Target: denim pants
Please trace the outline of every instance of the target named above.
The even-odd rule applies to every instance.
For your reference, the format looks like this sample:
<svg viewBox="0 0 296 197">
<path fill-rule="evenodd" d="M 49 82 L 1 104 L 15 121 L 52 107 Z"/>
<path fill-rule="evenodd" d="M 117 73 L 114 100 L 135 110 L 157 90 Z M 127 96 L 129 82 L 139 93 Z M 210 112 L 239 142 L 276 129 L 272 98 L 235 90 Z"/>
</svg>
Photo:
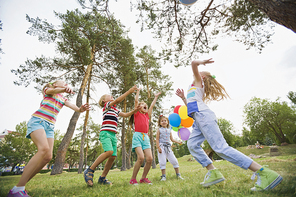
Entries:
<svg viewBox="0 0 296 197">
<path fill-rule="evenodd" d="M 204 151 L 201 147 L 201 144 L 206 140 L 207 140 L 212 149 L 222 158 L 244 169 L 248 169 L 253 161 L 252 159 L 228 145 L 221 132 L 217 123 L 216 115 L 210 109 L 198 112 L 194 112 L 193 117 L 195 121 L 192 127 L 193 129 L 191 134 L 187 142 L 188 149 L 193 157 L 204 167 L 205 167 L 212 163 L 212 162 Z"/>
</svg>

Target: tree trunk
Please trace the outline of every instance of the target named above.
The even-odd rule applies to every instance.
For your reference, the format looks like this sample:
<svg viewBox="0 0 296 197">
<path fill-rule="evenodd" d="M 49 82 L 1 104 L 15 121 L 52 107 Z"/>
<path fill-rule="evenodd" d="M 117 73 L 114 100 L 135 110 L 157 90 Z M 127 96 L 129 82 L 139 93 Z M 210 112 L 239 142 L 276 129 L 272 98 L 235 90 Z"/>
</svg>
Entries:
<svg viewBox="0 0 296 197">
<path fill-rule="evenodd" d="M 131 162 L 132 147 L 132 142 L 129 146 L 128 150 L 127 159 L 127 167 L 126 165 L 127 169 L 130 169 L 132 167 Z"/>
<path fill-rule="evenodd" d="M 80 112 L 74 112 L 74 113 L 71 119 L 66 133 L 58 149 L 57 154 L 53 168 L 51 172 L 51 175 L 60 174 L 62 173 L 65 160 L 66 152 L 68 148 L 72 137 L 75 130 L 78 119 L 80 115 Z M 92 64 L 91 64 L 87 66 L 86 72 L 83 81 L 82 81 L 76 101 L 76 104 L 79 108 L 82 104 L 82 99 L 86 85 L 92 69 Z"/>
<path fill-rule="evenodd" d="M 152 169 L 155 169 L 156 168 L 155 153 L 154 139 L 153 135 L 152 124 L 151 120 L 149 118 L 149 135 L 151 146 L 152 158 L 153 156 L 152 165 Z"/>
<path fill-rule="evenodd" d="M 255 5 L 262 11 L 273 21 L 286 27 L 286 28 L 291 29 L 295 34 L 296 32 L 296 4 L 295 0 L 248 0 L 251 2 Z"/>
<path fill-rule="evenodd" d="M 125 118 L 123 118 L 122 125 L 121 143 L 122 147 L 122 162 L 121 171 L 126 171 L 126 153 L 125 138 Z M 126 104 L 126 99 L 124 99 L 124 112 L 126 112 L 126 108 L 127 102 Z"/>
<path fill-rule="evenodd" d="M 83 132 L 81 138 L 80 154 L 79 163 L 78 174 L 81 174 L 83 170 L 84 156 L 84 148 L 85 140 L 87 133 L 86 133 L 87 128 L 87 124 L 89 116 L 89 111 L 86 111 L 86 112 L 83 128 Z M 87 100 L 86 103 L 89 103 L 90 91 L 90 87 L 91 77 L 89 77 L 88 84 L 87 96 Z"/>
</svg>

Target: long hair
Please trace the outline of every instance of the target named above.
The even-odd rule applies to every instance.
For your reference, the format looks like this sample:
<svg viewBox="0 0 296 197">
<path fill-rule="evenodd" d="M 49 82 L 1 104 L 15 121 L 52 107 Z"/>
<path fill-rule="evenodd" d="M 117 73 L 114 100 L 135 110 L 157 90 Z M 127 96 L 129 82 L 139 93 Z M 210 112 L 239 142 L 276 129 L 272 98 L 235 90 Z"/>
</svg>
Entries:
<svg viewBox="0 0 296 197">
<path fill-rule="evenodd" d="M 53 83 L 54 85 L 57 81 L 53 82 L 50 82 L 45 85 L 42 89 L 42 94 L 45 95 L 44 89 L 45 90 L 47 88 L 54 88 L 54 87 Z"/>
<path fill-rule="evenodd" d="M 218 101 L 226 99 L 227 97 L 230 98 L 225 89 L 215 78 L 215 76 L 213 76 L 209 73 L 211 72 L 205 72 L 204 70 L 205 78 L 203 79 L 204 83 L 205 95 L 203 99 L 205 102 L 209 101 L 214 100 Z"/>
<path fill-rule="evenodd" d="M 134 115 L 133 113 L 130 117 L 128 125 L 132 128 L 133 128 L 134 122 Z M 143 101 L 142 101 L 138 103 L 138 105 L 143 104 L 147 104 Z M 135 107 L 137 107 L 136 105 Z"/>
</svg>

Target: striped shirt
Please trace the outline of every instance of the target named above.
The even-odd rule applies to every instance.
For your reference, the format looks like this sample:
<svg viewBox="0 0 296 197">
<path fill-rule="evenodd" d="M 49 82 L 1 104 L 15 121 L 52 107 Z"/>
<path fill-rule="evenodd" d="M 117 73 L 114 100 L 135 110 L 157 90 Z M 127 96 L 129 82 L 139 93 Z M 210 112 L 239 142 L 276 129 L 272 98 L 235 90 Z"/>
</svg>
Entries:
<svg viewBox="0 0 296 197">
<path fill-rule="evenodd" d="M 31 115 L 35 117 L 41 118 L 52 124 L 55 124 L 57 116 L 60 111 L 65 104 L 65 102 L 68 100 L 65 98 L 60 94 L 56 94 L 52 96 L 48 95 L 46 95 L 46 90 L 48 89 L 47 87 L 44 91 L 44 94 L 43 99 L 40 104 L 40 108 L 34 113 Z"/>
<path fill-rule="evenodd" d="M 102 126 L 100 132 L 103 131 L 110 131 L 116 133 L 117 133 L 117 128 L 118 118 L 120 111 L 116 108 L 115 104 L 114 106 L 110 106 L 110 103 L 112 102 L 107 102 L 104 107 L 103 110 L 103 119 Z"/>
</svg>

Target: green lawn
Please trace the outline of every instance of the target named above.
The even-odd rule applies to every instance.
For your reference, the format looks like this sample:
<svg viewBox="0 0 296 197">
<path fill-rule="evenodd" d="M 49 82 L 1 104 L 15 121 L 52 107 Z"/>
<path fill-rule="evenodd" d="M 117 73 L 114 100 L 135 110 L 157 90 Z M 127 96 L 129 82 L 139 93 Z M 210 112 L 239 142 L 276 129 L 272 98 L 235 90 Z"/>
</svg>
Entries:
<svg viewBox="0 0 296 197">
<path fill-rule="evenodd" d="M 296 196 L 296 144 L 283 147 L 279 147 L 281 154 L 280 156 L 272 157 L 268 156 L 268 146 L 261 149 L 246 149 L 246 147 L 237 148 L 242 152 L 248 155 L 251 154 L 260 155 L 263 157 L 254 160 L 263 165 L 267 165 L 272 169 L 276 171 L 282 175 L 284 179 L 282 183 L 273 190 L 265 192 L 251 192 L 250 188 L 254 186 L 254 182 L 251 180 L 252 172 L 244 170 L 226 161 L 217 161 L 213 163 L 219 169 L 227 180 L 209 188 L 204 188 L 199 184 L 202 182 L 207 171 L 201 167 L 201 165 L 195 161 L 187 161 L 192 157 L 188 155 L 178 159 L 181 173 L 185 180 L 177 180 L 175 176 L 174 170 L 170 163 L 167 164 L 167 182 L 160 182 L 161 172 L 158 165 L 156 169 L 150 169 L 148 177 L 153 183 L 153 185 L 143 185 L 141 184 L 137 186 L 129 185 L 129 181 L 132 173 L 132 169 L 125 171 L 111 170 L 107 178 L 114 183 L 112 187 L 97 184 L 97 180 L 102 171 L 96 171 L 94 179 L 95 183 L 93 187 L 88 187 L 85 183 L 82 174 L 78 174 L 74 172 L 51 176 L 49 174 L 38 174 L 27 184 L 26 188 L 30 196 L 123 196 L 200 196 L 204 197 L 213 196 L 233 196 L 237 197 L 242 196 Z M 6 176 L 0 177 L 0 196 L 6 196 L 8 192 L 18 181 L 20 177 L 19 175 L 16 176 Z M 141 169 L 137 178 L 139 179 L 143 169 Z"/>
</svg>

